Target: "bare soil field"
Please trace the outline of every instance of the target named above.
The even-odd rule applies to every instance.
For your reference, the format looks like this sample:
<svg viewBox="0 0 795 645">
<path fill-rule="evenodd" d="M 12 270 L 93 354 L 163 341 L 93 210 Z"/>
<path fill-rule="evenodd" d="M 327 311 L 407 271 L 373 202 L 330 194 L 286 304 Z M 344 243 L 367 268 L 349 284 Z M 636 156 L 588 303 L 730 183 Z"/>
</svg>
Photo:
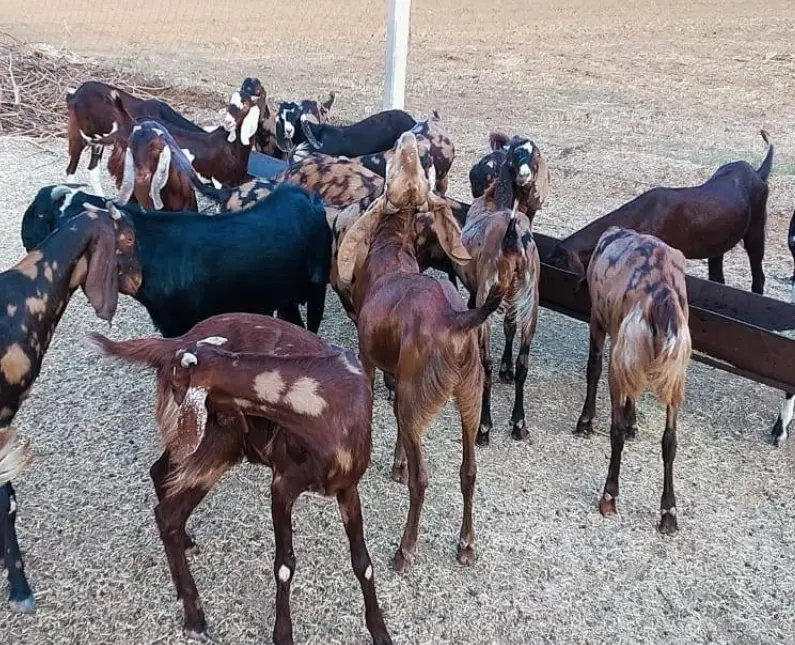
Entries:
<svg viewBox="0 0 795 645">
<path fill-rule="evenodd" d="M 587 441 L 571 436 L 585 392 L 588 326 L 542 309 L 526 390 L 532 441 L 517 444 L 508 435 L 512 387 L 495 385 L 492 446 L 479 450 L 475 517 L 479 552 L 475 566 L 463 569 L 454 559 L 462 508 L 458 480 L 461 449 L 458 413 L 450 404 L 428 431 L 426 446 L 430 478 L 415 568 L 401 576 L 389 566 L 407 514 L 408 492 L 389 478 L 396 425 L 380 379 L 376 393 L 373 463 L 362 485 L 366 534 L 387 624 L 397 645 L 644 644 L 792 644 L 795 631 L 795 508 L 792 446 L 776 451 L 767 441 L 780 393 L 696 364 L 691 366 L 675 467 L 680 533 L 670 540 L 655 532 L 663 474 L 659 447 L 665 412 L 648 396 L 639 402 L 640 436 L 625 448 L 619 516 L 605 521 L 596 509 L 609 458 L 607 387 L 601 384 L 596 435 Z M 414 0 L 406 109 L 419 116 L 438 108 L 458 148 L 449 193 L 468 200 L 467 170 L 485 150 L 490 129 L 534 137 L 552 168 L 552 196 L 536 219 L 537 230 L 560 237 L 654 185 L 686 185 L 704 181 L 721 163 L 742 158 L 757 166 L 765 150 L 758 129 L 767 128 L 778 147 L 770 187 L 766 293 L 788 299 L 792 266 L 785 235 L 795 202 L 795 106 L 795 13 L 789 1 L 740 2 L 562 1 Z M 14 422 L 35 446 L 35 461 L 18 481 L 20 538 L 39 607 L 36 616 L 14 616 L 0 604 L 0 644 L 13 645 L 181 643 L 180 612 L 152 514 L 155 498 L 147 468 L 159 454 L 151 375 L 92 356 L 82 341 L 92 329 L 123 339 L 154 333 L 144 308 L 125 297 L 109 332 L 78 291 L 60 324 L 36 386 Z M 219 92 L 218 110 L 185 110 L 205 123 L 216 122 L 228 95 L 246 75 L 258 75 L 275 99 L 337 93 L 336 115 L 350 120 L 380 108 L 386 2 L 310 0 L 290 2 L 147 0 L 125 4 L 96 0 L 0 1 L 0 28 L 18 37 L 109 61 L 124 70 L 159 76 L 178 86 Z M 227 645 L 269 642 L 274 618 L 273 543 L 267 470 L 245 464 L 225 475 L 188 523 L 201 551 L 190 559 L 212 632 Z M 351 569 L 346 538 L 334 503 L 302 497 L 294 512 L 297 569 L 292 602 L 296 644 L 367 644 L 361 595 Z M 22 213 L 40 186 L 64 179 L 66 143 L 2 136 L 0 150 L 0 267 L 7 268 L 23 255 L 18 229 Z M 355 349 L 355 332 L 330 289 L 321 337 Z M 727 281 L 748 290 L 751 271 L 740 247 L 727 256 Z M 493 352 L 502 349 L 501 324 L 494 324 Z M 690 270 L 705 277 L 707 263 L 693 261 Z"/>
</svg>

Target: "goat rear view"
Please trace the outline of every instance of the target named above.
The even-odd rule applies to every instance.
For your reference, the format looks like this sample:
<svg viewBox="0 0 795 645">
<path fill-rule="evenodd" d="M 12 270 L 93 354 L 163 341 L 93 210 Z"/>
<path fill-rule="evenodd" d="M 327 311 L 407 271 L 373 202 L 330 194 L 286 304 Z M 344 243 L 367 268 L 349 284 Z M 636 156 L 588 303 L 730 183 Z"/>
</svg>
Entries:
<svg viewBox="0 0 795 645">
<path fill-rule="evenodd" d="M 577 424 L 576 434 L 590 434 L 595 413 L 596 391 L 602 368 L 602 355 L 605 335 L 609 334 L 612 342 L 608 371 L 611 405 L 611 456 L 607 479 L 599 506 L 602 516 L 615 514 L 619 488 L 620 461 L 625 439 L 636 435 L 636 399 L 646 388 L 654 391 L 666 408 L 666 422 L 662 442 L 664 479 L 659 530 L 667 535 L 677 531 L 676 506 L 673 483 L 673 463 L 676 452 L 677 411 L 684 398 L 686 376 L 692 349 L 689 329 L 684 255 L 655 237 L 616 227 L 609 227 L 599 239 L 590 262 L 587 277 L 591 301 L 589 357 L 587 371 L 587 392 L 584 407 Z"/>
<path fill-rule="evenodd" d="M 91 338 L 109 355 L 157 369 L 158 407 L 156 417 L 167 450 L 150 471 L 159 499 L 155 515 L 178 596 L 183 602 L 185 633 L 206 638 L 207 624 L 185 554 L 186 545 L 193 545 L 185 533 L 185 521 L 222 474 L 245 456 L 249 461 L 272 467 L 271 497 L 275 538 L 274 578 L 276 583 L 276 615 L 273 637 L 275 645 L 293 645 L 289 590 L 297 567 L 292 542 L 292 509 L 298 497 L 306 491 L 336 498 L 350 543 L 351 561 L 364 597 L 366 623 L 375 645 L 392 645 L 376 596 L 372 563 L 365 543 L 358 483 L 370 464 L 371 446 L 372 388 L 360 361 L 352 352 L 326 344 L 309 332 L 274 319 L 244 314 L 229 314 L 205 320 L 180 339 L 147 338 L 116 343 L 96 334 Z"/>
</svg>

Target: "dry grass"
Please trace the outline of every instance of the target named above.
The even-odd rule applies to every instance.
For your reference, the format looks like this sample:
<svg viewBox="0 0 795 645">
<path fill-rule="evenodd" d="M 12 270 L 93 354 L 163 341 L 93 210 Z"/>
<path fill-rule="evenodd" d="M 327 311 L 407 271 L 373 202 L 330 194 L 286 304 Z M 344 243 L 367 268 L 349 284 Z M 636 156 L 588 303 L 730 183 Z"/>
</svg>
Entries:
<svg viewBox="0 0 795 645">
<path fill-rule="evenodd" d="M 407 491 L 388 480 L 395 424 L 380 383 L 376 396 L 374 456 L 363 486 L 366 529 L 386 618 L 397 645 L 637 644 L 788 643 L 795 631 L 795 502 L 792 493 L 793 450 L 770 448 L 765 437 L 779 399 L 776 391 L 693 364 L 681 426 L 676 478 L 681 534 L 668 541 L 654 532 L 662 480 L 659 442 L 665 416 L 648 398 L 639 404 L 640 437 L 625 451 L 619 518 L 606 521 L 595 511 L 610 451 L 604 434 L 582 441 L 570 436 L 585 392 L 586 326 L 542 310 L 527 389 L 532 444 L 509 440 L 510 389 L 495 386 L 495 420 L 501 427 L 489 449 L 480 450 L 476 506 L 479 558 L 473 569 L 462 569 L 453 558 L 461 511 L 458 477 L 460 436 L 456 412 L 449 406 L 431 427 L 426 443 L 431 478 L 416 567 L 405 577 L 388 568 L 407 510 Z M 772 177 L 766 270 L 770 295 L 787 298 L 792 262 L 784 242 L 793 196 L 792 61 L 787 55 L 795 20 L 784 1 L 714 3 L 676 0 L 662 9 L 650 1 L 468 2 L 456 10 L 451 0 L 415 0 L 407 107 L 418 115 L 438 107 L 458 147 L 450 194 L 467 196 L 467 169 L 483 151 L 490 128 L 531 134 L 549 158 L 553 174 L 552 199 L 536 220 L 541 231 L 562 236 L 653 184 L 694 184 L 729 159 L 762 160 L 761 126 L 769 130 L 780 147 Z M 154 497 L 146 469 L 159 452 L 152 422 L 152 378 L 88 356 L 80 341 L 89 330 L 102 328 L 79 293 L 61 323 L 33 395 L 17 418 L 22 433 L 33 440 L 37 460 L 19 481 L 20 533 L 40 607 L 36 618 L 12 616 L 0 607 L 0 634 L 8 645 L 179 643 L 179 611 L 151 513 Z M 143 0 L 150 13 L 117 9 L 131 36 L 120 44 L 101 33 L 107 2 L 80 0 L 81 14 L 68 1 L 44 10 L 0 0 L 0 16 L 19 25 L 19 35 L 56 43 L 68 17 L 70 48 L 120 55 L 119 69 L 228 94 L 245 75 L 258 74 L 275 96 L 314 96 L 338 89 L 337 115 L 355 119 L 377 107 L 381 90 L 383 17 L 363 0 L 280 3 L 268 19 L 253 20 L 249 0 L 225 21 L 191 22 L 178 49 L 171 29 L 143 29 L 144 20 L 176 10 L 177 4 Z M 268 643 L 273 621 L 272 541 L 266 470 L 244 465 L 226 476 L 190 522 L 203 551 L 191 560 L 212 628 L 222 643 Z M 298 504 L 295 515 L 298 567 L 293 606 L 297 643 L 367 643 L 360 602 L 336 508 L 309 497 Z M 67 159 L 62 141 L 36 146 L 25 140 L 0 138 L 0 208 L 0 267 L 20 257 L 19 218 L 38 186 L 61 180 Z M 129 337 L 152 333 L 145 311 L 130 299 L 122 299 L 112 336 Z M 331 294 L 322 337 L 355 348 L 354 330 Z M 740 248 L 726 259 L 729 284 L 748 289 L 751 275 Z M 600 389 L 598 429 L 608 429 L 605 385 Z M 224 14 L 225 2 L 202 2 L 207 20 Z M 502 349 L 502 335 L 494 331 L 495 354 Z M 705 275 L 703 263 L 692 262 L 692 271 Z"/>
</svg>

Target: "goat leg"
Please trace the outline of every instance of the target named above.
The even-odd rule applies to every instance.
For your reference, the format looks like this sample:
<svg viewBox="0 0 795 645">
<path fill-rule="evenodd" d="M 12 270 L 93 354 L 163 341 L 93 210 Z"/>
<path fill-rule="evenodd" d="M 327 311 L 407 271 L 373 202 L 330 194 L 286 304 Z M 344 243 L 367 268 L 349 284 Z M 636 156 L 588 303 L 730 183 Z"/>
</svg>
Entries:
<svg viewBox="0 0 795 645">
<path fill-rule="evenodd" d="M 317 334 L 321 322 L 324 314 L 326 293 L 326 284 L 314 285 L 310 288 L 310 293 L 307 302 L 307 329 L 311 332 Z"/>
<path fill-rule="evenodd" d="M 637 420 L 636 405 L 634 400 L 628 397 L 625 406 L 624 413 L 626 421 L 625 436 L 625 440 L 632 440 L 636 438 L 638 429 L 637 426 Z"/>
<path fill-rule="evenodd" d="M 388 401 L 394 403 L 395 399 L 396 380 L 393 374 L 387 372 L 383 372 L 384 384 L 387 391 L 387 395 Z"/>
<path fill-rule="evenodd" d="M 407 468 L 407 460 L 404 446 L 400 436 L 399 423 L 398 428 L 394 452 L 392 471 L 391 477 L 394 481 L 405 485 L 408 481 Z M 396 398 L 393 403 L 393 409 L 396 420 L 399 419 L 398 403 Z"/>
<path fill-rule="evenodd" d="M 418 528 L 428 482 L 427 471 L 420 439 L 421 430 L 413 419 L 413 397 L 407 397 L 400 409 L 399 430 L 406 453 L 408 463 L 410 500 L 409 511 L 401 542 L 394 557 L 394 567 L 398 572 L 405 573 L 411 566 L 410 557 L 415 553 L 418 536 Z M 401 397 L 403 393 L 399 390 L 396 397 Z"/>
<path fill-rule="evenodd" d="M 590 325 L 589 355 L 586 374 L 587 389 L 585 402 L 574 433 L 580 435 L 590 435 L 593 430 L 593 419 L 595 415 L 597 389 L 602 370 L 603 354 L 603 349 L 605 338 L 605 332 L 597 322 L 592 318 Z"/>
<path fill-rule="evenodd" d="M 677 449 L 676 425 L 677 419 L 677 407 L 669 404 L 666 411 L 666 425 L 662 440 L 662 454 L 664 466 L 664 477 L 663 492 L 661 500 L 661 514 L 659 530 L 662 534 L 673 535 L 678 530 L 676 514 L 676 503 L 673 482 L 673 464 Z"/>
<path fill-rule="evenodd" d="M 17 506 L 15 495 L 11 482 L 7 482 L 0 487 L 0 546 L 2 546 L 4 564 L 7 570 L 10 590 L 9 605 L 12 610 L 21 613 L 35 613 L 36 603 L 25 575 L 23 561 L 17 539 L 15 526 Z"/>
<path fill-rule="evenodd" d="M 529 433 L 526 423 L 524 404 L 524 389 L 527 378 L 528 371 L 530 344 L 532 336 L 523 332 L 517 360 L 515 387 L 515 398 L 514 407 L 511 418 L 512 428 L 512 437 L 517 440 L 522 440 L 528 437 Z"/>
<path fill-rule="evenodd" d="M 301 316 L 300 310 L 297 304 L 293 303 L 277 310 L 277 315 L 278 319 L 287 321 L 300 327 L 305 328 L 303 320 Z"/>
<path fill-rule="evenodd" d="M 157 497 L 159 503 L 162 501 L 166 494 L 166 482 L 171 472 L 173 467 L 171 463 L 168 451 L 167 450 L 162 453 L 160 458 L 151 465 L 150 470 L 150 477 L 153 483 Z M 198 552 L 198 547 L 193 539 L 188 534 L 186 530 L 183 530 L 182 540 L 185 550 L 190 554 L 194 554 Z"/>
<path fill-rule="evenodd" d="M 708 259 L 708 274 L 709 280 L 722 284 L 725 284 L 725 280 L 723 268 L 723 255 L 721 255 L 716 257 Z"/>
<path fill-rule="evenodd" d="M 481 415 L 478 409 L 476 393 L 480 390 L 482 377 L 478 374 L 476 369 L 473 374 L 467 376 L 464 382 L 454 391 L 461 418 L 463 452 L 460 470 L 460 483 L 464 510 L 457 555 L 458 560 L 461 564 L 468 565 L 474 564 L 475 558 L 475 534 L 473 521 L 474 493 L 475 489 L 477 469 L 475 450 L 475 442 L 478 430 L 479 419 Z"/>
<path fill-rule="evenodd" d="M 752 284 L 751 288 L 752 292 L 760 295 L 764 294 L 765 277 L 762 265 L 765 251 L 765 238 L 764 221 L 761 226 L 758 224 L 750 228 L 743 240 L 745 249 L 749 259 L 752 277 Z"/>
<path fill-rule="evenodd" d="M 513 356 L 512 352 L 516 329 L 516 323 L 514 318 L 506 314 L 504 320 L 505 348 L 501 360 L 498 376 L 501 382 L 506 384 L 515 382 L 515 375 L 513 367 Z"/>
<path fill-rule="evenodd" d="M 477 445 L 482 446 L 487 446 L 490 442 L 490 432 L 493 427 L 493 422 L 491 412 L 491 396 L 493 365 L 491 354 L 490 339 L 490 326 L 487 320 L 478 330 L 478 339 L 481 364 L 483 368 L 483 376 L 482 397 L 480 418 L 480 422 L 476 440 Z"/>
<path fill-rule="evenodd" d="M 363 521 L 360 497 L 355 485 L 340 492 L 337 496 L 338 503 L 343 523 L 350 543 L 351 561 L 354 572 L 360 584 L 364 599 L 366 624 L 373 639 L 374 645 L 392 645 L 392 641 L 386 628 L 382 612 L 378 603 L 371 559 L 364 540 Z"/>
<path fill-rule="evenodd" d="M 296 566 L 292 540 L 293 533 L 292 520 L 292 508 L 297 495 L 290 485 L 290 480 L 274 470 L 272 489 L 272 517 L 275 536 L 275 550 L 274 573 L 276 584 L 276 614 L 273 635 L 274 645 L 293 645 L 292 624 L 290 606 L 290 589 Z"/>
<path fill-rule="evenodd" d="M 793 413 L 795 409 L 795 393 L 786 392 L 784 401 L 783 401 L 777 418 L 771 432 L 774 446 L 781 447 L 788 438 L 788 427 L 793 418 Z"/>
<path fill-rule="evenodd" d="M 621 393 L 614 380 L 612 373 L 609 373 L 609 379 L 612 414 L 610 437 L 611 455 L 607 477 L 602 497 L 600 498 L 599 507 L 600 513 L 604 516 L 614 515 L 617 511 L 617 500 L 619 493 L 619 482 L 621 461 L 625 438 L 626 422 L 624 417 L 625 403 L 621 401 Z"/>
</svg>

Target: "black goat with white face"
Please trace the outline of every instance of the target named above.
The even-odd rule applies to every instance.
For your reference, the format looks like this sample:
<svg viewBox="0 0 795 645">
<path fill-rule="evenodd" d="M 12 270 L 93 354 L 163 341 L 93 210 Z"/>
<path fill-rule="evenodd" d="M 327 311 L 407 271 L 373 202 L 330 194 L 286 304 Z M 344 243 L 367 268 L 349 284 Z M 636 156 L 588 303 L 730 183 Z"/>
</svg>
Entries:
<svg viewBox="0 0 795 645">
<path fill-rule="evenodd" d="M 317 124 L 326 123 L 331 109 L 335 100 L 335 92 L 330 92 L 326 101 L 322 102 L 318 100 L 303 100 L 299 103 L 293 102 L 283 102 L 278 105 L 275 122 L 276 132 L 276 144 L 281 151 L 288 153 L 297 145 L 306 140 L 300 122 L 305 120 Z"/>
</svg>

